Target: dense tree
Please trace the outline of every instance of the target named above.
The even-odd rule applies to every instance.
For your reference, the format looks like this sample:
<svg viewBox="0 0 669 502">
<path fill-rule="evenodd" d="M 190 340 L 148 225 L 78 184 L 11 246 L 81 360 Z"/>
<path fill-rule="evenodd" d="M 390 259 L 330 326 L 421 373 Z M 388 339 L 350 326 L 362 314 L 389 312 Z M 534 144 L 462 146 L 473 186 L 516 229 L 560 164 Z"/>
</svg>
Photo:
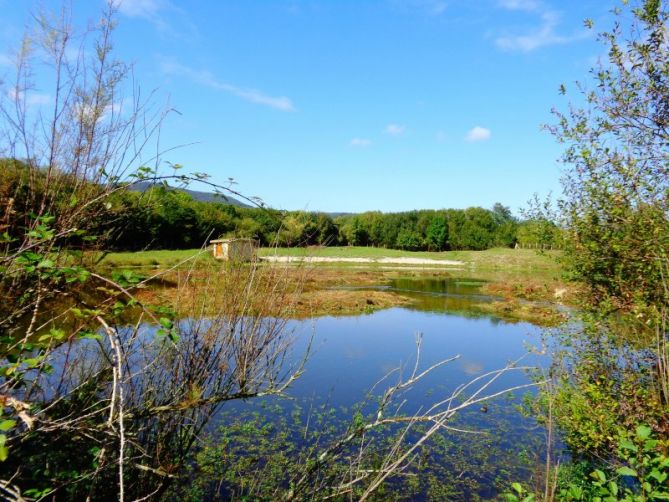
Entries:
<svg viewBox="0 0 669 502">
<path fill-rule="evenodd" d="M 667 39 L 667 10 L 659 0 L 647 0 L 628 10 L 619 12 L 613 29 L 600 35 L 600 41 L 607 47 L 608 57 L 592 70 L 593 88 L 584 91 L 585 107 L 571 107 L 568 113 L 555 112 L 559 122 L 550 129 L 566 147 L 562 161 L 573 167 L 566 172 L 563 208 L 570 234 L 567 240 L 571 272 L 589 286 L 592 300 L 597 304 L 609 301 L 620 306 L 628 306 L 638 297 L 650 302 L 667 301 L 666 283 L 667 251 L 669 247 L 669 77 L 669 43 Z"/>
<path fill-rule="evenodd" d="M 493 210 L 478 208 L 438 210 L 424 210 L 395 213 L 368 212 L 357 215 L 339 217 L 334 221 L 340 228 L 340 240 L 350 245 L 370 245 L 379 247 L 422 250 L 467 249 L 481 250 L 496 246 L 512 247 L 516 241 L 517 222 L 507 207 L 497 204 Z"/>
<path fill-rule="evenodd" d="M 666 34 L 669 11 L 661 0 L 644 0 L 615 11 L 614 27 L 598 36 L 608 55 L 591 70 L 591 82 L 578 85 L 582 105 L 571 105 L 566 112 L 555 111 L 558 123 L 549 128 L 566 149 L 562 159 L 566 165 L 561 208 L 567 272 L 581 286 L 582 332 L 568 332 L 570 349 L 555 367 L 556 380 L 555 393 L 546 397 L 574 455 L 591 463 L 577 489 L 584 500 L 596 497 L 631 500 L 669 499 L 666 487 L 666 452 L 669 445 L 669 316 L 669 39 Z M 600 481 L 610 475 L 609 488 L 595 487 L 591 495 L 582 488 L 593 483 L 586 475 L 597 467 L 601 470 L 594 474 Z M 523 231 L 545 233 L 550 227 L 547 219 L 537 218 Z M 616 486 L 616 475 L 624 473 L 642 481 Z M 639 450 L 631 441 L 642 439 L 644 462 L 639 461 Z M 650 465 L 662 466 L 651 473 Z M 653 433 L 660 441 L 649 439 Z M 616 472 L 610 465 L 621 466 Z"/>
<path fill-rule="evenodd" d="M 369 212 L 339 217 L 335 220 L 327 214 L 301 211 L 283 212 L 266 208 L 238 207 L 221 202 L 194 201 L 188 193 L 158 184 L 143 191 L 117 190 L 110 194 L 104 208 L 106 217 L 94 223 L 96 233 L 110 236 L 108 248 L 118 250 L 198 248 L 213 238 L 233 236 L 257 239 L 263 245 L 278 245 L 282 246 L 339 245 L 372 246 L 410 250 L 485 249 L 495 246 L 512 247 L 520 236 L 521 244 L 535 247 L 538 240 L 545 239 L 534 231 L 529 233 L 527 224 L 519 226 L 507 207 L 498 204 L 491 210 L 480 208 L 469 208 L 465 210 L 423 210 L 398 213 Z M 0 179 L 0 196 L 7 200 L 11 199 L 16 210 L 26 206 L 39 190 L 22 191 L 22 179 L 29 174 L 21 162 L 0 159 L 8 167 L 2 171 Z M 3 223 L 3 230 L 19 234 L 18 222 L 10 219 Z M 66 190 L 61 190 L 59 205 L 69 205 L 71 194 Z M 556 226 L 549 221 L 551 231 Z M 20 214 L 16 211 L 7 214 Z"/>
<path fill-rule="evenodd" d="M 423 246 L 423 242 L 419 233 L 415 230 L 408 228 L 402 228 L 399 232 L 397 237 L 396 246 L 399 249 L 414 251 L 420 250 Z"/>
<path fill-rule="evenodd" d="M 444 216 L 434 215 L 431 220 L 426 235 L 426 243 L 429 251 L 440 251 L 446 249 L 448 241 L 448 229 L 446 220 Z"/>
</svg>

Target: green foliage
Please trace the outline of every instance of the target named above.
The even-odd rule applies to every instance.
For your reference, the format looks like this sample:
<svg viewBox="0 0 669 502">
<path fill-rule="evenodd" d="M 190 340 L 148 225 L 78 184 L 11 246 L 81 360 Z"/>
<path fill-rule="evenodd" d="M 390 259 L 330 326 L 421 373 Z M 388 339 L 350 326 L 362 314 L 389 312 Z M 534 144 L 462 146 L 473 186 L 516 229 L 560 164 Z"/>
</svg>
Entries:
<svg viewBox="0 0 669 502">
<path fill-rule="evenodd" d="M 402 427 L 386 427 L 379 431 L 370 431 L 337 452 L 338 460 L 323 462 L 319 455 L 344 434 L 363 429 L 370 419 L 359 407 L 335 409 L 326 403 L 304 406 L 279 401 L 275 404 L 257 402 L 246 408 L 224 410 L 220 417 L 222 424 L 216 434 L 206 439 L 191 463 L 185 479 L 171 488 L 170 498 L 190 501 L 215 499 L 278 500 L 287 497 L 288 492 L 305 472 L 312 473 L 309 484 L 295 494 L 295 500 L 321 500 L 330 494 L 332 480 L 347 478 L 354 463 L 364 461 L 355 467 L 365 472 L 380 468 L 386 450 L 403 438 L 408 445 L 426 430 L 420 425 L 405 438 Z M 532 462 L 509 451 L 505 444 L 505 422 L 498 424 L 499 435 L 452 435 L 447 433 L 434 435 L 415 460 L 399 474 L 388 479 L 373 496 L 373 500 L 489 500 L 490 491 L 526 474 Z M 333 500 L 357 499 L 365 489 L 365 480 L 361 479 L 353 488 L 351 498 L 346 492 Z"/>
<path fill-rule="evenodd" d="M 558 499 L 569 502 L 574 501 L 612 501 L 641 502 L 661 500 L 669 500 L 669 459 L 658 447 L 658 441 L 653 438 L 651 428 L 645 425 L 638 425 L 634 433 L 619 441 L 617 466 L 597 468 L 591 471 L 587 477 L 573 478 L 561 484 Z"/>
<path fill-rule="evenodd" d="M 420 249 L 423 247 L 423 243 L 420 234 L 414 230 L 403 228 L 398 234 L 396 243 L 396 247 L 404 250 L 415 251 Z"/>
<path fill-rule="evenodd" d="M 669 305 L 666 283 L 667 251 L 669 244 L 669 176 L 666 169 L 669 151 L 669 47 L 666 42 L 666 26 L 669 15 L 666 5 L 654 0 L 636 1 L 636 7 L 617 11 L 617 20 L 612 30 L 600 34 L 599 39 L 607 50 L 608 59 L 592 69 L 593 90 L 584 88 L 585 107 L 570 107 L 568 113 L 555 112 L 558 122 L 549 129 L 566 148 L 562 161 L 571 166 L 564 180 L 564 199 L 561 206 L 570 234 L 566 240 L 569 270 L 573 278 L 582 282 L 587 288 L 589 308 L 628 309 L 639 300 L 649 305 Z"/>
<path fill-rule="evenodd" d="M 424 210 L 395 213 L 368 212 L 356 215 L 337 217 L 334 222 L 340 227 L 340 242 L 354 246 L 363 246 L 368 245 L 393 249 L 441 251 L 449 249 L 454 250 L 485 250 L 496 246 L 511 247 L 515 244 L 518 224 L 509 209 L 498 203 L 492 210 L 475 207 L 462 210 L 457 209 L 439 210 Z"/>
<path fill-rule="evenodd" d="M 441 251 L 445 249 L 448 241 L 448 228 L 446 219 L 444 217 L 434 216 L 431 220 L 426 235 L 426 243 L 429 251 Z"/>
<path fill-rule="evenodd" d="M 101 239 L 110 248 L 116 250 L 165 249 L 186 249 L 200 247 L 210 239 L 225 236 L 255 238 L 264 246 L 276 245 L 289 247 L 346 245 L 383 247 L 392 249 L 441 251 L 446 249 L 481 250 L 497 246 L 511 247 L 516 243 L 519 224 L 507 208 L 498 203 L 491 211 L 481 208 L 412 211 L 403 213 L 388 213 L 372 212 L 334 218 L 326 214 L 297 211 L 284 212 L 269 209 L 236 207 L 222 202 L 205 202 L 193 200 L 189 194 L 158 183 L 142 191 L 118 190 L 108 196 L 100 207 L 102 217 L 89 220 L 78 233 L 68 235 L 66 243 L 75 245 L 88 239 Z M 24 168 L 19 164 L 0 177 L 0 197 L 12 198 L 16 206 L 27 206 L 35 196 L 34 191 L 21 191 Z M 57 206 L 69 206 L 79 200 L 73 188 L 55 194 Z M 21 236 L 22 223 L 17 220 L 7 227 L 5 239 L 8 243 Z M 29 231 L 34 239 L 49 239 L 47 226 L 37 225 Z M 139 172 L 138 181 L 157 176 L 151 168 Z"/>
<path fill-rule="evenodd" d="M 503 499 L 507 502 L 533 502 L 536 500 L 536 496 L 532 493 L 528 492 L 520 483 L 514 482 L 511 486 L 514 492 L 508 492 L 503 494 Z"/>
<path fill-rule="evenodd" d="M 563 184 L 564 198 L 559 203 L 564 229 L 564 263 L 571 279 L 579 282 L 583 294 L 580 332 L 565 333 L 566 349 L 554 366 L 555 395 L 543 398 L 554 399 L 554 416 L 574 457 L 591 467 L 585 476 L 576 475 L 560 494 L 564 500 L 667 500 L 667 452 L 669 433 L 669 373 L 668 369 L 669 257 L 669 178 L 666 166 L 669 156 L 669 47 L 665 34 L 669 13 L 666 4 L 655 0 L 641 0 L 628 7 L 614 10 L 616 18 L 613 28 L 598 35 L 609 57 L 591 70 L 592 86 L 579 85 L 585 105 L 571 106 L 565 114 L 554 110 L 558 123 L 548 128 L 566 148 L 562 160 L 568 167 Z M 614 468 L 595 462 L 601 458 Z M 541 227 L 527 230 L 543 232 Z"/>
</svg>

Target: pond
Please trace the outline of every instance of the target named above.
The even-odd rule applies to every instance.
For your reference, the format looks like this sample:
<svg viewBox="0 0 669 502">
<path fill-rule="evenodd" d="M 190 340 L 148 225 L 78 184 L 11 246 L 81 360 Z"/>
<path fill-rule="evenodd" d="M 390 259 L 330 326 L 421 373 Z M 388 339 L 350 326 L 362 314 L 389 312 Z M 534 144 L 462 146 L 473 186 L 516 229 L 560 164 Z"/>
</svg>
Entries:
<svg viewBox="0 0 669 502">
<path fill-rule="evenodd" d="M 393 308 L 359 316 L 318 318 L 291 322 L 297 337 L 296 354 L 301 354 L 311 343 L 311 352 L 302 375 L 289 390 L 292 401 L 251 402 L 224 408 L 215 424 L 225 424 L 232 418 L 261 415 L 268 421 L 284 420 L 289 414 L 303 425 L 318 410 L 327 410 L 329 417 L 321 421 L 349 423 L 354 409 L 371 410 L 374 403 L 356 407 L 380 379 L 397 368 L 376 392 L 396 383 L 400 374 L 406 379 L 415 365 L 417 335 L 421 340 L 419 372 L 442 360 L 460 356 L 455 360 L 435 370 L 404 395 L 402 413 L 416 413 L 449 396 L 459 386 L 516 361 L 523 360 L 518 365 L 544 368 L 551 362 L 543 349 L 545 334 L 542 329 L 527 323 L 511 323 L 468 310 L 468 305 L 493 300 L 480 292 L 483 281 L 464 278 L 435 279 L 406 278 L 394 280 L 383 288 L 398 291 L 414 300 L 410 307 Z M 459 413 L 450 424 L 475 433 L 445 431 L 438 449 L 432 451 L 430 465 L 418 474 L 426 480 L 403 499 L 438 499 L 447 495 L 448 500 L 495 499 L 515 481 L 527 481 L 535 476 L 545 451 L 545 430 L 518 410 L 526 389 L 487 402 L 475 404 Z M 483 392 L 489 394 L 532 382 L 529 372 L 520 370 L 507 372 Z"/>
</svg>

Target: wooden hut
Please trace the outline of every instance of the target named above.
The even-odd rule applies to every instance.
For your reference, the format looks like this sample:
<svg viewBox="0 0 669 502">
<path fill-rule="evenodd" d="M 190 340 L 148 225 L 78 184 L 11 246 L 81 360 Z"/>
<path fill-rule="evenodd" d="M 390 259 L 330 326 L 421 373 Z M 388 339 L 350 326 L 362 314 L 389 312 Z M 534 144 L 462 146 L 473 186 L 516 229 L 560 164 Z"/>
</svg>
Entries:
<svg viewBox="0 0 669 502">
<path fill-rule="evenodd" d="M 246 262 L 251 261 L 255 258 L 255 254 L 258 242 L 253 239 L 241 238 L 229 238 L 227 239 L 218 239 L 210 241 L 214 257 L 221 260 Z"/>
</svg>

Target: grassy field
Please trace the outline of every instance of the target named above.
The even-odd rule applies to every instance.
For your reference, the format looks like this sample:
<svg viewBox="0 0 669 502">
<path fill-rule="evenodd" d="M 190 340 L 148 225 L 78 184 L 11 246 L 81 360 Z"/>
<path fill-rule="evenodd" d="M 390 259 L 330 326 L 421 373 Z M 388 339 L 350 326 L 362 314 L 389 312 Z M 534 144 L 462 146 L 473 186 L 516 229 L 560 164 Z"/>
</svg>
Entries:
<svg viewBox="0 0 669 502">
<path fill-rule="evenodd" d="M 312 247 L 310 248 L 262 248 L 258 250 L 258 256 L 290 256 L 301 257 L 312 256 L 336 258 L 364 258 L 375 259 L 385 257 L 408 257 L 463 261 L 467 269 L 494 270 L 516 270 L 554 272 L 560 271 L 555 259 L 559 252 L 547 252 L 540 254 L 533 250 L 498 248 L 482 251 L 415 252 L 368 247 Z M 114 252 L 105 254 L 100 261 L 100 266 L 111 267 L 150 267 L 161 268 L 172 267 L 184 262 L 189 265 L 194 261 L 201 263 L 210 263 L 214 262 L 210 252 L 193 249 L 188 250 L 160 250 L 129 252 Z"/>
<path fill-rule="evenodd" d="M 126 267 L 169 268 L 180 264 L 189 265 L 194 261 L 198 263 L 211 263 L 215 262 L 210 251 L 197 249 L 190 249 L 186 250 L 157 250 L 130 252 L 113 252 L 102 254 L 98 265 L 105 267 L 121 268 Z"/>
<path fill-rule="evenodd" d="M 258 251 L 259 256 L 312 256 L 336 258 L 365 258 L 376 259 L 384 257 L 406 257 L 425 258 L 439 260 L 455 260 L 465 262 L 466 266 L 484 269 L 523 269 L 560 270 L 556 260 L 559 255 L 558 251 L 545 252 L 541 254 L 534 250 L 496 248 L 483 251 L 416 252 L 369 247 L 312 247 L 308 248 L 263 248 Z"/>
</svg>

